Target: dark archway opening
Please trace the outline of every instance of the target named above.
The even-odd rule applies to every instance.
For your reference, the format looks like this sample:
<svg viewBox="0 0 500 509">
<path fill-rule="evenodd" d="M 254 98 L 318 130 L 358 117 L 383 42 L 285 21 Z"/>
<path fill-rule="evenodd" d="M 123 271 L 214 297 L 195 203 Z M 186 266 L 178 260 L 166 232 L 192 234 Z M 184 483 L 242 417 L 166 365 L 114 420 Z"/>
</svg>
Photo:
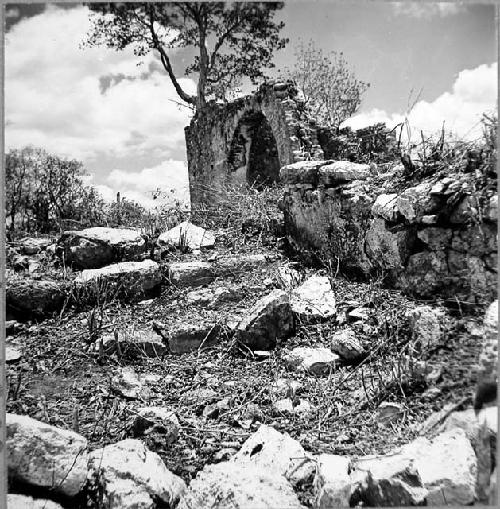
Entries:
<svg viewBox="0 0 500 509">
<path fill-rule="evenodd" d="M 264 186 L 278 181 L 280 165 L 276 141 L 269 123 L 264 115 L 259 111 L 246 113 L 239 122 L 234 134 L 228 158 L 229 171 L 232 180 L 239 183 L 247 182 L 251 185 Z"/>
</svg>

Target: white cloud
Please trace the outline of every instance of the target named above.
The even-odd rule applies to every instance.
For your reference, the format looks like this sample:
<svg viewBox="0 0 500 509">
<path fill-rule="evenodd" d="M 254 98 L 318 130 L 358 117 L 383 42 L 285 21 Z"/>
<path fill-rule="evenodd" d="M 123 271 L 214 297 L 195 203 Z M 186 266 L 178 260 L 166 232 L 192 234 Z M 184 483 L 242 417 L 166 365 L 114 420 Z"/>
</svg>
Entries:
<svg viewBox="0 0 500 509">
<path fill-rule="evenodd" d="M 403 15 L 416 18 L 430 18 L 436 16 L 444 17 L 458 14 L 466 11 L 466 7 L 463 3 L 459 3 L 454 1 L 446 2 L 428 2 L 420 1 L 418 2 L 393 2 L 392 4 L 394 15 Z"/>
<path fill-rule="evenodd" d="M 408 116 L 409 123 L 414 137 L 420 136 L 420 129 L 427 135 L 433 134 L 440 130 L 444 121 L 446 131 L 451 131 L 461 139 L 470 140 L 477 139 L 481 134 L 481 128 L 480 121 L 483 113 L 496 111 L 497 97 L 497 64 L 493 63 L 489 65 L 483 64 L 474 69 L 467 69 L 460 72 L 457 77 L 450 92 L 445 92 L 432 102 L 424 101 L 418 101 Z M 356 129 L 380 122 L 384 122 L 391 127 L 404 120 L 404 113 L 395 113 L 389 114 L 382 110 L 374 109 L 368 112 L 361 113 L 347 120 L 344 124 Z"/>
<path fill-rule="evenodd" d="M 113 169 L 106 180 L 106 184 L 94 185 L 106 201 L 115 201 L 117 193 L 129 200 L 138 202 L 146 208 L 151 209 L 165 205 L 172 204 L 177 201 L 183 204 L 189 204 L 189 185 L 187 167 L 185 161 L 167 160 L 156 166 L 135 172 L 124 171 L 120 169 Z M 154 193 L 158 194 L 157 199 L 152 198 Z M 92 181 L 86 182 L 92 185 Z"/>
<path fill-rule="evenodd" d="M 184 141 L 184 127 L 189 121 L 189 109 L 181 109 L 174 103 L 178 98 L 166 74 L 162 72 L 151 54 L 145 57 L 143 66 L 137 66 L 137 57 L 129 50 L 118 52 L 105 48 L 79 48 L 89 27 L 88 9 L 82 6 L 65 11 L 50 5 L 43 14 L 21 20 L 6 35 L 5 60 L 6 148 L 16 148 L 29 144 L 40 146 L 56 154 L 89 161 L 96 160 L 101 153 L 109 157 L 146 156 L 153 153 L 156 158 L 168 158 Z M 101 79 L 122 74 L 123 79 L 114 83 L 102 93 Z M 182 79 L 181 84 L 191 93 L 196 89 L 192 80 Z"/>
</svg>

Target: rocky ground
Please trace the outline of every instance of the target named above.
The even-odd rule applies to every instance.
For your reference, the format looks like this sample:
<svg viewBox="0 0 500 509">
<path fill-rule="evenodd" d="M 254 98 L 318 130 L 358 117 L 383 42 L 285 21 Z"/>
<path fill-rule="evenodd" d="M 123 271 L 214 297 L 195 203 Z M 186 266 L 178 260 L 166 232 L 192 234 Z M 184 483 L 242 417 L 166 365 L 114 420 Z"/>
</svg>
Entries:
<svg viewBox="0 0 500 509">
<path fill-rule="evenodd" d="M 8 411 L 82 435 L 91 451 L 131 438 L 141 439 L 142 446 L 132 441 L 123 446 L 129 455 L 157 453 L 168 470 L 187 484 L 210 485 L 212 477 L 224 478 L 227 461 L 242 454 L 248 439 L 271 428 L 297 440 L 309 460 L 325 453 L 355 461 L 368 455 L 384 455 L 420 436 L 425 420 L 444 408 L 450 412 L 470 409 L 477 379 L 476 368 L 484 337 L 483 309 L 445 309 L 437 303 L 417 302 L 383 286 L 381 281 L 362 282 L 345 279 L 323 268 L 306 268 L 285 254 L 281 241 L 250 229 L 236 247 L 232 231 L 221 229 L 215 232 L 215 245 L 190 250 L 183 240 L 179 249 L 168 251 L 148 277 L 150 294 L 136 299 L 110 291 L 92 304 L 67 300 L 63 310 L 49 316 L 7 322 L 8 364 Z M 9 279 L 60 280 L 63 268 L 51 247 L 28 250 L 21 245 L 11 247 L 8 261 Z M 282 496 L 274 501 L 296 500 L 306 507 L 330 507 L 332 502 L 320 502 L 318 469 L 287 485 L 280 488 L 275 478 L 272 484 Z M 22 487 L 31 481 L 11 470 L 11 491 L 33 494 Z M 196 507 L 201 502 L 195 487 L 178 507 Z M 67 270 L 65 282 L 73 281 L 80 272 Z M 68 507 L 77 502 L 54 498 Z M 174 496 L 166 506 L 173 507 L 178 502 Z M 213 473 L 205 467 L 220 463 Z M 124 501 L 120 507 L 133 507 Z M 265 440 L 277 439 L 272 433 Z"/>
</svg>

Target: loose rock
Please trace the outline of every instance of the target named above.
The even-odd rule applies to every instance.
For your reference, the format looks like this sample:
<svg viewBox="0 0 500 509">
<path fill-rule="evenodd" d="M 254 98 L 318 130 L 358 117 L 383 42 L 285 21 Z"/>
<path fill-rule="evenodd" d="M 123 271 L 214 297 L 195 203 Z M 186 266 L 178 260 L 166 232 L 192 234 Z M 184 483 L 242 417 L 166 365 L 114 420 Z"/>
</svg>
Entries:
<svg viewBox="0 0 500 509">
<path fill-rule="evenodd" d="M 332 291 L 330 282 L 328 277 L 318 276 L 312 276 L 292 292 L 290 302 L 292 310 L 300 320 L 306 321 L 317 320 L 326 320 L 335 316 L 336 312 L 336 302 L 334 292 Z"/>
<path fill-rule="evenodd" d="M 275 290 L 261 299 L 248 311 L 247 316 L 240 321 L 235 332 L 235 338 L 252 350 L 268 350 L 273 348 L 277 345 L 278 341 L 285 339 L 293 333 L 293 322 L 291 309 L 288 294 L 281 290 Z"/>
<path fill-rule="evenodd" d="M 157 242 L 160 248 L 171 247 L 175 247 L 183 249 L 196 250 L 213 247 L 215 243 L 215 236 L 210 232 L 187 221 L 182 223 L 164 233 L 159 236 Z"/>
<path fill-rule="evenodd" d="M 163 439 L 167 445 L 176 441 L 178 436 L 180 424 L 175 413 L 167 408 L 159 406 L 153 406 L 149 407 L 142 407 L 137 410 L 137 414 L 133 424 L 133 428 L 134 436 L 139 437 L 151 431 L 161 433 Z"/>
<path fill-rule="evenodd" d="M 325 375 L 333 369 L 340 358 L 329 349 L 320 347 L 297 347 L 284 356 L 285 363 L 291 367 L 296 369 L 306 371 L 312 374 L 319 375 Z"/>
<path fill-rule="evenodd" d="M 356 333 L 351 329 L 344 329 L 333 334 L 331 340 L 331 350 L 340 356 L 343 361 L 350 362 L 356 362 L 362 360 L 366 355 L 366 351 L 357 338 Z"/>
</svg>

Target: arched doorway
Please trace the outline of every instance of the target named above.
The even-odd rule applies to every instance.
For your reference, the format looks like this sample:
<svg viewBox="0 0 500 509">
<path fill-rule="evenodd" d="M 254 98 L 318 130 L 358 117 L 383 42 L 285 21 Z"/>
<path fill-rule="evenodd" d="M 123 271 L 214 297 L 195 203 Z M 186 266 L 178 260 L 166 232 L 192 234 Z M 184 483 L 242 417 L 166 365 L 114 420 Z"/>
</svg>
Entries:
<svg viewBox="0 0 500 509">
<path fill-rule="evenodd" d="M 277 144 L 270 125 L 263 113 L 259 111 L 251 111 L 245 113 L 239 121 L 234 133 L 228 157 L 229 176 L 233 182 L 242 183 L 246 182 L 250 184 L 259 186 L 272 184 L 278 180 L 280 165 Z"/>
</svg>

